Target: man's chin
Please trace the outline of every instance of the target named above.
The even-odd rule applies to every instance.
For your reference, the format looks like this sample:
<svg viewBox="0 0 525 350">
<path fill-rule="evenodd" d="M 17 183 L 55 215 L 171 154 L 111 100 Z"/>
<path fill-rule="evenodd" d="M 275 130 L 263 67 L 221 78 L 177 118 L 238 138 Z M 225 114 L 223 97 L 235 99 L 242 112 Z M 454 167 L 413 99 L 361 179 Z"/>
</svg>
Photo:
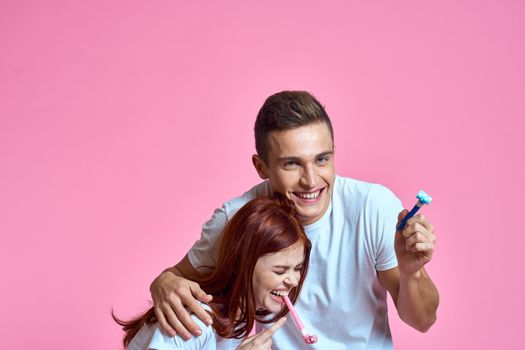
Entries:
<svg viewBox="0 0 525 350">
<path fill-rule="evenodd" d="M 313 223 L 320 219 L 322 216 L 322 214 L 318 212 L 314 213 L 310 212 L 306 213 L 302 213 L 299 209 L 297 212 L 297 216 L 299 220 L 302 225 L 308 225 Z"/>
<path fill-rule="evenodd" d="M 317 221 L 322 218 L 329 206 L 326 202 L 323 201 L 314 206 L 304 206 L 296 203 L 296 208 L 297 216 L 302 225 L 308 225 L 313 223 Z"/>
</svg>

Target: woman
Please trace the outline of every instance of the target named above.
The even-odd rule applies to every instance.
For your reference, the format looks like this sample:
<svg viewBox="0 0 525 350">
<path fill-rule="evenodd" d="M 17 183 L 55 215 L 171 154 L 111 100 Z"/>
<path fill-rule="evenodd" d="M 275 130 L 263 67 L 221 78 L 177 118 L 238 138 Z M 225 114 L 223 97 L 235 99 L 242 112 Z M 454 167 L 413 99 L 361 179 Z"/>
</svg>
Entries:
<svg viewBox="0 0 525 350">
<path fill-rule="evenodd" d="M 113 317 L 126 333 L 123 342 L 129 350 L 162 349 L 241 349 L 270 348 L 271 342 L 271 334 L 284 323 L 283 316 L 288 312 L 281 297 L 286 294 L 295 303 L 306 276 L 311 245 L 295 215 L 293 203 L 281 195 L 275 194 L 273 198 L 260 198 L 250 201 L 237 212 L 225 227 L 222 237 L 216 269 L 200 283 L 202 289 L 213 296 L 212 301 L 205 306 L 213 319 L 212 326 L 206 326 L 195 317 L 193 318 L 203 330 L 203 334 L 185 341 L 179 337 L 168 337 L 163 334 L 157 324 L 153 308 L 140 317 L 131 321 L 123 321 Z M 273 328 L 245 339 L 255 322 L 267 323 L 277 322 Z"/>
</svg>

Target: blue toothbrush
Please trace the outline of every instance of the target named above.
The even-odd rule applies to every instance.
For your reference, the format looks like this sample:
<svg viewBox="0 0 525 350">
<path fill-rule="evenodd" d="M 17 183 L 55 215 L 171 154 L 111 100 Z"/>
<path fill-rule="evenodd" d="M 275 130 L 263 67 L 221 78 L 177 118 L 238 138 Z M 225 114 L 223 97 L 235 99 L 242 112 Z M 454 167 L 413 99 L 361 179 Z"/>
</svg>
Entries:
<svg viewBox="0 0 525 350">
<path fill-rule="evenodd" d="M 421 190 L 422 191 L 419 191 L 416 197 L 419 200 L 416 204 L 403 220 L 400 222 L 396 229 L 396 231 L 402 231 L 405 226 L 406 222 L 415 215 L 418 210 L 424 205 L 426 204 L 427 205 L 431 203 L 432 199 L 428 194 Z"/>
</svg>

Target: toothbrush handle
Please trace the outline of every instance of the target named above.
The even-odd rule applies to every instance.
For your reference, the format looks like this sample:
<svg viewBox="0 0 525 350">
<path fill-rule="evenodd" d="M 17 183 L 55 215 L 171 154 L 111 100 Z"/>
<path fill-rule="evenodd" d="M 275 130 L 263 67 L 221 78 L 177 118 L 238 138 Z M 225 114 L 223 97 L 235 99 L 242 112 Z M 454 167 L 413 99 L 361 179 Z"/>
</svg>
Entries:
<svg viewBox="0 0 525 350">
<path fill-rule="evenodd" d="M 407 221 L 415 215 L 417 211 L 421 208 L 422 204 L 418 201 L 416 204 L 403 220 L 400 222 L 396 229 L 396 232 L 401 231 L 403 230 L 405 226 Z"/>
<path fill-rule="evenodd" d="M 293 305 L 288 297 L 289 296 L 284 296 L 283 298 L 291 314 L 293 319 L 296 324 L 297 327 L 301 332 L 304 328 L 304 326 L 301 321 Z"/>
</svg>

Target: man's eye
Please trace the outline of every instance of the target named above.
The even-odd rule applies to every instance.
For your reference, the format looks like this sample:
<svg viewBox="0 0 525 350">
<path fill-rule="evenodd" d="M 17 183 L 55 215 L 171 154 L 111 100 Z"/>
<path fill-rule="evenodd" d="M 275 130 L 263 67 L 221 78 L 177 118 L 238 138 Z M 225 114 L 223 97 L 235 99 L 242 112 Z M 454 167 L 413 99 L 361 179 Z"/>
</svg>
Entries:
<svg viewBox="0 0 525 350">
<path fill-rule="evenodd" d="M 327 157 L 322 157 L 318 158 L 317 162 L 320 164 L 323 164 L 329 161 L 329 158 Z"/>
<path fill-rule="evenodd" d="M 290 168 L 291 167 L 297 166 L 299 164 L 295 161 L 289 161 L 285 163 L 284 162 L 284 167 Z"/>
</svg>

